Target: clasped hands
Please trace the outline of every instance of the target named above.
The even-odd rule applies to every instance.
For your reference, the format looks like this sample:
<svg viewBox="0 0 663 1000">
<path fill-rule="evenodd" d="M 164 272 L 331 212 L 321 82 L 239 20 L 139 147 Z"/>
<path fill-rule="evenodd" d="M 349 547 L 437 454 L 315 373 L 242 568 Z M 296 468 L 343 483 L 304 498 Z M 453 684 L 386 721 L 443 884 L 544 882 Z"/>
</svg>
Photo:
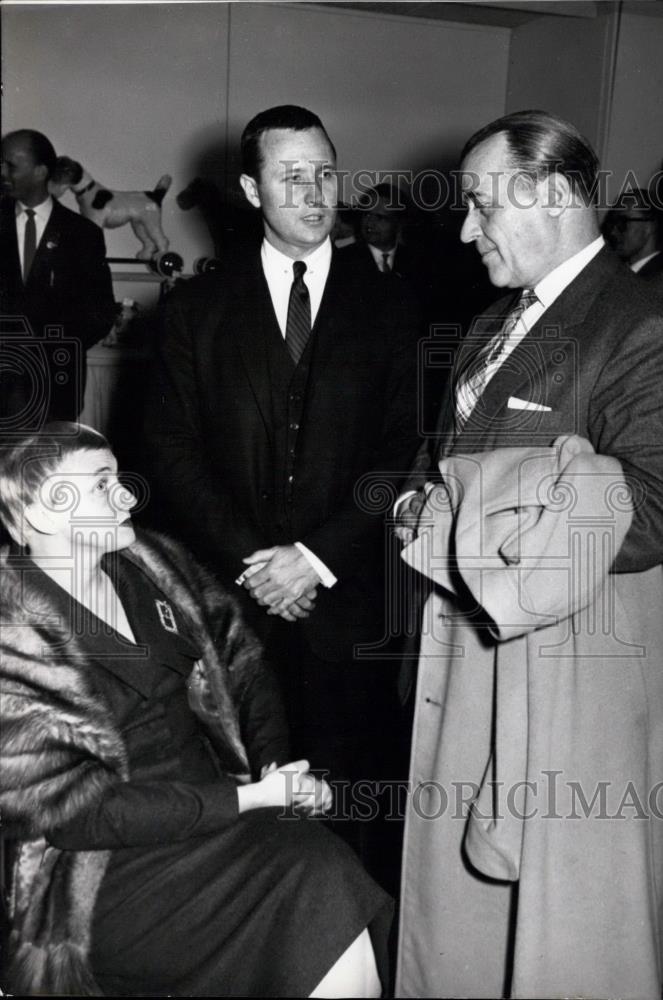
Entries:
<svg viewBox="0 0 663 1000">
<path fill-rule="evenodd" d="M 243 585 L 260 605 L 267 607 L 268 615 L 278 615 L 289 622 L 308 617 L 315 605 L 317 586 L 321 581 L 317 572 L 295 545 L 283 545 L 257 551 L 242 560 L 248 566 L 243 575 Z"/>
<path fill-rule="evenodd" d="M 277 767 L 275 762 L 262 766 L 260 780 L 246 785 L 238 786 L 237 792 L 240 812 L 256 808 L 266 808 L 270 807 L 291 808 L 311 816 L 320 815 L 329 810 L 332 804 L 332 794 L 329 784 L 323 779 L 317 778 L 310 773 L 308 760 L 302 759 Z"/>
</svg>

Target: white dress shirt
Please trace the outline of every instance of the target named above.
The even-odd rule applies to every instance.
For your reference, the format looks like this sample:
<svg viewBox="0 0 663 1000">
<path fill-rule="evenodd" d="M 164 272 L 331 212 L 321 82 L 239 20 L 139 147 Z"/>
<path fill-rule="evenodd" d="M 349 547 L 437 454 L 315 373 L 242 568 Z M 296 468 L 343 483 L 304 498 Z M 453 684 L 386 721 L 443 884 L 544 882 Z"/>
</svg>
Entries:
<svg viewBox="0 0 663 1000">
<path fill-rule="evenodd" d="M 262 265 L 279 327 L 284 338 L 286 333 L 288 306 L 291 288 L 293 281 L 293 266 L 294 260 L 281 252 L 264 239 L 261 250 Z M 331 239 L 327 238 L 323 244 L 306 257 L 299 258 L 306 264 L 307 269 L 303 277 L 304 282 L 309 292 L 311 311 L 311 323 L 314 324 L 318 313 L 331 263 L 332 249 Z"/>
<path fill-rule="evenodd" d="M 288 306 L 293 277 L 293 259 L 282 253 L 264 238 L 261 250 L 261 260 L 271 299 L 281 333 L 284 338 L 286 333 Z M 308 266 L 303 278 L 309 292 L 311 311 L 311 322 L 315 324 L 331 264 L 332 248 L 331 240 L 327 238 L 323 244 L 306 257 L 301 258 Z M 332 571 L 309 549 L 302 542 L 294 542 L 296 547 L 317 573 L 323 585 L 329 589 L 338 581 Z"/>
<path fill-rule="evenodd" d="M 630 265 L 631 269 L 634 273 L 638 273 L 648 262 L 657 256 L 662 251 L 655 251 L 643 258 Z"/>
<path fill-rule="evenodd" d="M 389 268 L 389 271 L 393 271 L 394 267 L 395 256 L 397 248 L 396 246 L 387 251 L 382 250 L 368 243 L 367 245 L 378 269 L 382 272 L 384 272 L 384 257 L 387 256 Z"/>
<path fill-rule="evenodd" d="M 46 200 L 39 205 L 33 207 L 36 232 L 36 246 L 38 248 L 53 209 L 53 198 L 49 195 Z M 16 217 L 16 229 L 21 272 L 25 279 L 24 268 L 24 251 L 25 229 L 28 217 L 26 213 L 26 206 L 18 200 L 15 205 Z"/>
</svg>

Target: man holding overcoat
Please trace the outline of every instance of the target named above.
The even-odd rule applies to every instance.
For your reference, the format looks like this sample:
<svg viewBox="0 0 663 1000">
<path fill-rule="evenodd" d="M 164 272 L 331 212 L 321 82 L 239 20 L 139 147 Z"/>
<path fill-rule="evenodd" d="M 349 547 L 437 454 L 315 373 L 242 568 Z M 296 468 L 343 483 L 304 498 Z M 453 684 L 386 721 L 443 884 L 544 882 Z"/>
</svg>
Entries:
<svg viewBox="0 0 663 1000">
<path fill-rule="evenodd" d="M 594 204 L 598 163 L 592 148 L 571 124 L 541 111 L 514 113 L 485 127 L 468 141 L 462 155 L 462 181 L 467 213 L 460 238 L 475 243 L 494 285 L 513 291 L 477 322 L 458 352 L 435 440 L 422 447 L 398 509 L 405 559 L 432 582 L 421 630 L 411 771 L 412 793 L 407 821 L 397 989 L 398 996 L 529 997 L 660 997 L 663 962 L 663 615 L 663 318 L 643 293 L 636 278 L 602 244 Z"/>
</svg>

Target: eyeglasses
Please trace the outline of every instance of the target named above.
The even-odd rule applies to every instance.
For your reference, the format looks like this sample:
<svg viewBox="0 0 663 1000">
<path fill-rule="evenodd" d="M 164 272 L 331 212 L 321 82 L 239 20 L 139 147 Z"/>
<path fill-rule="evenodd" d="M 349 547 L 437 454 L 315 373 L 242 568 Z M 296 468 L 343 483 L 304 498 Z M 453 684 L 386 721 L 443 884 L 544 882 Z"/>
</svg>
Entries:
<svg viewBox="0 0 663 1000">
<path fill-rule="evenodd" d="M 641 216 L 643 215 L 635 217 L 625 216 L 619 216 L 613 219 L 610 219 L 606 224 L 608 229 L 615 230 L 625 230 L 629 224 L 636 223 L 648 223 L 654 220 L 652 216 Z"/>
</svg>

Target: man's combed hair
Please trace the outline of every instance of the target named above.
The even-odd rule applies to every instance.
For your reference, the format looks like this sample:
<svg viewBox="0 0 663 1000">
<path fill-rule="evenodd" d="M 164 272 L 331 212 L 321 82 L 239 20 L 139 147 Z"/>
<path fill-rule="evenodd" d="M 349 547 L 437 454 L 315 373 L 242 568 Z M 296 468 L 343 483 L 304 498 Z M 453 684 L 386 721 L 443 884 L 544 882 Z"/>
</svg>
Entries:
<svg viewBox="0 0 663 1000">
<path fill-rule="evenodd" d="M 34 130 L 26 129 L 22 129 L 9 133 L 4 136 L 4 140 L 14 139 L 23 143 L 28 147 L 35 165 L 45 165 L 47 168 L 49 178 L 54 170 L 56 162 L 56 152 L 51 142 L 44 134 Z"/>
<path fill-rule="evenodd" d="M 326 137 L 335 158 L 336 151 L 319 117 L 305 108 L 293 105 L 282 105 L 265 110 L 256 115 L 246 126 L 241 136 L 241 155 L 242 173 L 255 179 L 259 178 L 262 161 L 260 139 L 265 131 L 277 129 L 288 129 L 296 131 L 303 131 L 316 128 L 321 130 Z"/>
<path fill-rule="evenodd" d="M 21 544 L 25 543 L 23 535 L 23 516 L 25 508 L 37 498 L 43 485 L 69 455 L 79 451 L 106 449 L 110 447 L 104 436 L 92 428 L 82 425 L 63 421 L 47 423 L 41 431 L 31 433 L 3 448 L 0 453 L 0 519 L 12 537 Z"/>
<path fill-rule="evenodd" d="M 498 134 L 504 134 L 507 140 L 512 168 L 539 180 L 555 172 L 562 174 L 568 179 L 573 191 L 585 205 L 595 204 L 597 197 L 599 160 L 589 141 L 569 122 L 547 112 L 538 110 L 526 110 L 507 115 L 482 128 L 469 139 L 461 153 L 461 163 L 481 143 Z"/>
</svg>

